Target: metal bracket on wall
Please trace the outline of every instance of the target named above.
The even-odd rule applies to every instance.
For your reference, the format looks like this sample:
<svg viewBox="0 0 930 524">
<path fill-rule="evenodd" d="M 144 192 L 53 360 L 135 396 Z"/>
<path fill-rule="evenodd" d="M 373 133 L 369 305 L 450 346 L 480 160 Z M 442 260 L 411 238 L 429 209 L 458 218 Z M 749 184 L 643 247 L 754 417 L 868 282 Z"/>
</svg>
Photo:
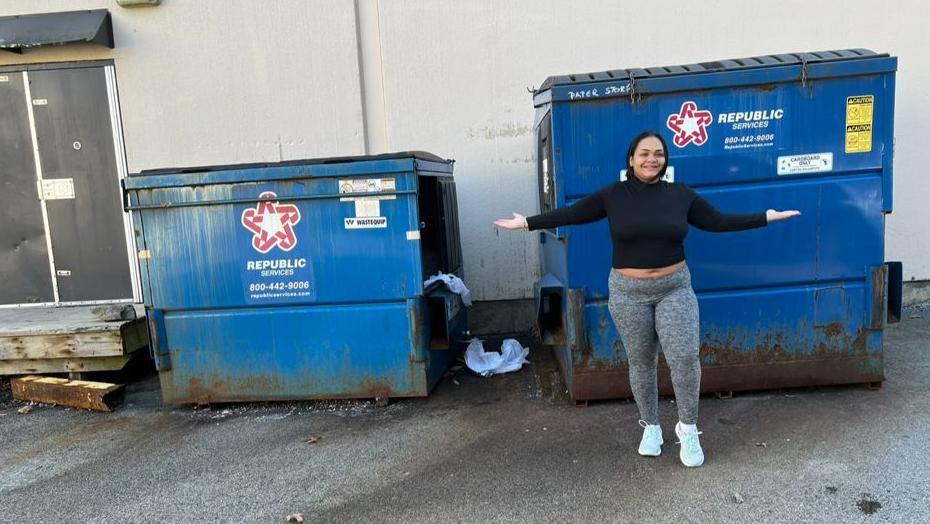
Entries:
<svg viewBox="0 0 930 524">
<path fill-rule="evenodd" d="M 117 0 L 117 4 L 121 7 L 142 7 L 149 6 L 153 7 L 159 5 L 161 0 Z"/>
<path fill-rule="evenodd" d="M 43 200 L 56 200 L 75 199 L 74 186 L 72 177 L 62 179 L 44 179 L 40 181 L 40 189 Z"/>
</svg>

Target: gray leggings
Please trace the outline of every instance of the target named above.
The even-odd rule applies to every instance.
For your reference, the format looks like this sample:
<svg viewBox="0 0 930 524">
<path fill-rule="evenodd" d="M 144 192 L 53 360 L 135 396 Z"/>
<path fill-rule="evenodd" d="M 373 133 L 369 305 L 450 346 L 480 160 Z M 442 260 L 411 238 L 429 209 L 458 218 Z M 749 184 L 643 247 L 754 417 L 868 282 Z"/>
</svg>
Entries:
<svg viewBox="0 0 930 524">
<path fill-rule="evenodd" d="M 673 273 L 656 279 L 639 279 L 625 276 L 612 269 L 609 279 L 609 309 L 628 356 L 631 387 L 642 418 L 647 424 L 658 424 L 658 399 L 656 369 L 658 352 L 656 342 L 660 343 L 670 368 L 680 422 L 687 424 L 697 424 L 701 373 L 699 355 L 699 311 L 688 268 L 685 267 Z"/>
</svg>

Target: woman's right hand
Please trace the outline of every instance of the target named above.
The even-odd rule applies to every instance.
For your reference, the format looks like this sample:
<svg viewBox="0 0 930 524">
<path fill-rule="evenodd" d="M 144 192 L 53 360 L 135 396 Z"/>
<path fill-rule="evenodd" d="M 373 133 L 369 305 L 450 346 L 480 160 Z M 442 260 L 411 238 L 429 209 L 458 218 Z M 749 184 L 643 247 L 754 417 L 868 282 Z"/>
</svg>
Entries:
<svg viewBox="0 0 930 524">
<path fill-rule="evenodd" d="M 494 221 L 494 225 L 498 227 L 512 230 L 517 229 L 524 229 L 528 227 L 525 216 L 513 212 L 513 218 L 509 219 L 499 219 Z"/>
</svg>

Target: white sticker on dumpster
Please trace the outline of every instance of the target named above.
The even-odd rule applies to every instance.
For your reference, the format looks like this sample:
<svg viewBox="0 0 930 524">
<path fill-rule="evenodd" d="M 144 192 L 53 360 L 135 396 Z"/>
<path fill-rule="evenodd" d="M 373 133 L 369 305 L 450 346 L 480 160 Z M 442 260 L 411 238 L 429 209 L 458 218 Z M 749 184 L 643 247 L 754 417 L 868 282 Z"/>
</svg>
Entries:
<svg viewBox="0 0 930 524">
<path fill-rule="evenodd" d="M 357 218 L 379 217 L 381 215 L 380 208 L 380 200 L 376 198 L 369 198 L 361 197 L 355 199 L 355 213 Z"/>
<path fill-rule="evenodd" d="M 355 193 L 366 193 L 392 191 L 396 191 L 396 183 L 394 178 L 387 178 L 379 179 L 341 179 L 338 183 L 340 194 Z"/>
<path fill-rule="evenodd" d="M 383 228 L 387 227 L 387 217 L 366 217 L 362 218 L 354 217 L 348 217 L 344 219 L 344 225 L 345 229 L 362 229 Z"/>
<path fill-rule="evenodd" d="M 825 172 L 829 172 L 833 170 L 833 153 L 813 153 L 811 154 L 805 154 L 785 156 L 778 157 L 777 166 L 777 175 L 784 175 Z"/>
</svg>

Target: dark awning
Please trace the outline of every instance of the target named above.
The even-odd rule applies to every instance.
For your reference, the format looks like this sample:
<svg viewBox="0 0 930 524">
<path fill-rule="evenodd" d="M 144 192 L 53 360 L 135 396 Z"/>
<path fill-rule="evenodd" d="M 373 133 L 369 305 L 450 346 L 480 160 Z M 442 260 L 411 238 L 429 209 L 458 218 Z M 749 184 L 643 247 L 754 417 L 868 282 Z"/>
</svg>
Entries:
<svg viewBox="0 0 930 524">
<path fill-rule="evenodd" d="M 93 43 L 113 48 L 114 44 L 110 13 L 105 9 L 36 14 L 0 17 L 0 49 L 20 54 L 26 48 L 77 43 Z"/>
</svg>

